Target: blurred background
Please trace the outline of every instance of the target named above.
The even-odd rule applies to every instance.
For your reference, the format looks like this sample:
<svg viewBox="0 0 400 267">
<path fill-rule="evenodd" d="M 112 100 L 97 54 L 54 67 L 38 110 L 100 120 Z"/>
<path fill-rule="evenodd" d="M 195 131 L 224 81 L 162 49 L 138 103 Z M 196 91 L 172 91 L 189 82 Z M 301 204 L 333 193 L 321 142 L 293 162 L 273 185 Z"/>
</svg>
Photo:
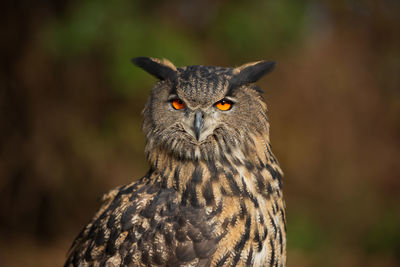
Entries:
<svg viewBox="0 0 400 267">
<path fill-rule="evenodd" d="M 210 65 L 233 66 L 256 60 L 265 59 L 278 61 L 276 70 L 258 83 L 263 88 L 270 111 L 273 147 L 285 173 L 284 187 L 288 220 L 288 266 L 400 266 L 400 254 L 400 2 L 395 0 L 288 1 L 167 0 L 93 0 L 23 1 L 2 2 L 0 57 L 0 266 L 61 266 L 74 238 L 99 206 L 99 197 L 110 189 L 143 176 L 149 167 L 144 158 L 144 136 L 141 130 L 141 111 L 155 79 L 129 62 L 135 56 L 166 57 L 177 65 Z"/>
</svg>

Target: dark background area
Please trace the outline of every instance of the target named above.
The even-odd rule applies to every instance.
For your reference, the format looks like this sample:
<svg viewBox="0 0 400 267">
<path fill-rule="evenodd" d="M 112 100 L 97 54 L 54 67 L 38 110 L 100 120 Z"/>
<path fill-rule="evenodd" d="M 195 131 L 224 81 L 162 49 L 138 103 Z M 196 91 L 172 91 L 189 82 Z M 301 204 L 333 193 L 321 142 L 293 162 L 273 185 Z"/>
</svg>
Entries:
<svg viewBox="0 0 400 267">
<path fill-rule="evenodd" d="M 285 173 L 284 187 L 288 220 L 288 266 L 400 266 L 400 35 L 400 2 L 395 0 L 371 1 L 302 1 L 276 0 L 262 1 L 160 0 L 134 1 L 70 0 L 42 1 L 9 1 L 1 4 L 0 81 L 0 266 L 61 266 L 73 239 L 99 206 L 99 197 L 110 189 L 141 177 L 148 168 L 144 158 L 144 136 L 141 130 L 141 111 L 155 79 L 130 63 L 131 58 L 137 56 L 167 57 L 178 66 L 199 64 L 208 65 L 234 66 L 261 59 L 278 61 L 276 70 L 258 83 L 265 90 L 265 97 L 270 109 L 272 145 Z"/>
</svg>

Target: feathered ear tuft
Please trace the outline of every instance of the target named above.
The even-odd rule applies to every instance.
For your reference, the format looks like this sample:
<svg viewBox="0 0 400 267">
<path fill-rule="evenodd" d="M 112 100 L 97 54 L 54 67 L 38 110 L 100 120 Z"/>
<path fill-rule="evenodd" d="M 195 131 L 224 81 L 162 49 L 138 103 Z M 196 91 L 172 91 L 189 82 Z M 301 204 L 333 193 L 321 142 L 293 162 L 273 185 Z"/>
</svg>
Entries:
<svg viewBox="0 0 400 267">
<path fill-rule="evenodd" d="M 136 57 L 131 60 L 132 63 L 141 68 L 150 74 L 154 76 L 160 80 L 169 80 L 173 82 L 175 82 L 177 78 L 177 69 L 169 60 L 165 59 L 160 59 L 148 57 Z"/>
<path fill-rule="evenodd" d="M 257 61 L 259 62 L 254 62 L 243 65 L 234 69 L 233 72 L 233 76 L 230 81 L 229 88 L 229 92 L 236 88 L 246 84 L 253 83 L 259 80 L 263 76 L 273 70 L 275 66 L 275 61 Z"/>
</svg>

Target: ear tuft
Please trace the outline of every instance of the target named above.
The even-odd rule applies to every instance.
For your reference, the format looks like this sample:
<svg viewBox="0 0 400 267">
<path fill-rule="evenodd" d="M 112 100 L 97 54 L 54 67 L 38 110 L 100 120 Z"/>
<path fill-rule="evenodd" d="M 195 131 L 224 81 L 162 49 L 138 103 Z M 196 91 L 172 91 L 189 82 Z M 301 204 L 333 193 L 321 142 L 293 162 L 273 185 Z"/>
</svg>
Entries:
<svg viewBox="0 0 400 267">
<path fill-rule="evenodd" d="M 273 70 L 275 66 L 275 61 L 259 61 L 257 62 L 248 63 L 234 69 L 233 72 L 233 76 L 230 81 L 229 90 L 230 91 L 245 84 L 253 83 L 259 80 L 263 76 Z"/>
<path fill-rule="evenodd" d="M 136 57 L 131 60 L 133 64 L 141 68 L 150 74 L 154 76 L 160 80 L 169 80 L 174 82 L 176 80 L 177 76 L 177 69 L 169 60 L 165 59 L 160 59 L 148 57 Z"/>
</svg>

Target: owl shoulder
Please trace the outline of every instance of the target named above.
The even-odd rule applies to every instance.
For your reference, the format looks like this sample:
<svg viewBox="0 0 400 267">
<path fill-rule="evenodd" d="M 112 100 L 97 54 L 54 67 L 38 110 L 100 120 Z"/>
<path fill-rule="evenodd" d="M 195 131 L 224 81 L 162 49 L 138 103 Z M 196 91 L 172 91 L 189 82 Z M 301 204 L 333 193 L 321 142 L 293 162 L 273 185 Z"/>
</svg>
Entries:
<svg viewBox="0 0 400 267">
<path fill-rule="evenodd" d="M 211 217 L 205 214 L 204 210 L 182 205 L 175 189 L 162 188 L 161 184 L 152 183 L 145 177 L 138 181 L 114 189 L 103 195 L 102 200 L 103 204 L 96 214 L 75 240 L 71 248 L 66 266 L 84 264 L 101 261 L 105 263 L 110 261 L 121 264 L 136 263 L 145 264 L 162 264 L 177 265 L 190 262 L 207 263 L 216 248 L 217 239 L 213 234 L 214 223 Z"/>
</svg>

